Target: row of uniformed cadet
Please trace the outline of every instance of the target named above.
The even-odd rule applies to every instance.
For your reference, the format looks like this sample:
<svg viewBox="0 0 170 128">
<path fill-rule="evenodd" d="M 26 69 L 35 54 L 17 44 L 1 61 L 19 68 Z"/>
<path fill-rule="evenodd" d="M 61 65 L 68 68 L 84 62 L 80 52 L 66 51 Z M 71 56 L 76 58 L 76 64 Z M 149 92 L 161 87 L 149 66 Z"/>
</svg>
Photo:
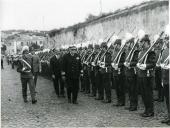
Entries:
<svg viewBox="0 0 170 128">
<path fill-rule="evenodd" d="M 170 60 L 166 58 L 169 56 L 169 37 L 159 37 L 153 44 L 146 33 L 143 36 L 137 39 L 133 37 L 128 38 L 125 43 L 123 39 L 116 38 L 109 47 L 107 44 L 109 42 L 102 42 L 101 45 L 97 44 L 93 45 L 91 44 L 86 48 L 82 48 L 77 51 L 76 47 L 70 47 L 68 52 L 63 54 L 61 60 L 60 69 L 58 70 L 60 75 L 59 78 L 66 79 L 66 83 L 67 91 L 68 102 L 71 102 L 77 104 L 77 99 L 79 87 L 79 79 L 81 87 L 80 91 L 85 93 L 92 97 L 95 97 L 96 100 L 100 100 L 104 103 L 112 103 L 111 91 L 113 86 L 115 89 L 117 100 L 117 104 L 113 105 L 118 107 L 126 105 L 126 92 L 128 92 L 129 99 L 130 105 L 125 107 L 130 111 L 136 111 L 138 107 L 138 95 L 140 94 L 142 98 L 144 105 L 145 109 L 141 116 L 144 117 L 150 117 L 154 116 L 153 85 L 155 81 L 159 94 L 158 97 L 162 100 L 164 95 L 169 113 L 169 61 Z M 54 65 L 59 65 L 54 63 L 53 67 L 53 58 L 60 59 L 55 55 L 50 62 L 53 72 L 57 67 Z M 161 122 L 169 124 L 170 120 L 170 115 L 169 117 Z M 53 80 L 55 77 L 54 71 L 52 74 Z M 57 95 L 59 95 L 58 88 L 57 90 Z M 57 81 L 57 88 L 59 85 Z M 64 89 L 61 86 L 60 89 Z M 64 93 L 61 94 L 64 95 Z"/>
<path fill-rule="evenodd" d="M 129 111 L 133 111 L 137 110 L 138 106 L 138 95 L 140 94 L 142 98 L 144 105 L 145 109 L 141 116 L 144 117 L 150 117 L 154 116 L 154 108 L 153 89 L 153 85 L 155 81 L 159 94 L 159 98 L 163 99 L 163 95 L 165 95 L 167 105 L 169 105 L 168 99 L 169 97 L 169 88 L 168 90 L 169 84 L 169 73 L 168 75 L 169 68 L 165 69 L 159 65 L 157 65 L 158 59 L 161 59 L 161 63 L 163 63 L 163 59 L 167 58 L 169 54 L 168 49 L 169 42 L 169 38 L 160 38 L 155 41 L 155 45 L 152 46 L 151 41 L 146 33 L 141 39 L 135 40 L 135 38 L 131 38 L 127 40 L 123 48 L 121 47 L 122 43 L 122 39 L 117 39 L 109 48 L 106 42 L 102 42 L 101 46 L 95 44 L 94 48 L 89 44 L 88 49 L 82 50 L 81 58 L 83 65 L 83 75 L 82 79 L 81 84 L 84 89 L 81 90 L 92 94 L 89 96 L 94 96 L 96 100 L 101 100 L 105 103 L 111 103 L 111 85 L 115 87 L 116 94 L 117 98 L 117 102 L 116 106 L 125 106 L 125 94 L 127 90 L 129 98 L 130 106 L 126 107 Z M 92 88 L 89 91 L 89 82 Z M 169 117 L 168 120 L 162 122 L 169 122 Z M 105 62 L 103 67 L 102 62 Z M 163 91 L 163 88 L 167 88 Z M 156 52 L 159 50 L 161 52 Z M 169 111 L 169 107 L 167 106 L 167 107 Z M 159 77 L 159 80 L 156 78 Z"/>
</svg>

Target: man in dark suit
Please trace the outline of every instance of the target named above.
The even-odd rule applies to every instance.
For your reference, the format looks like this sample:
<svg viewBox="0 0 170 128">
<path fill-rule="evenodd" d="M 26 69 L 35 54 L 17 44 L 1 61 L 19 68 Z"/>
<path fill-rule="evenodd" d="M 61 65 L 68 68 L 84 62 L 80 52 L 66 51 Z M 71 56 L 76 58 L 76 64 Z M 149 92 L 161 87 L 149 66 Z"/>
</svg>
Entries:
<svg viewBox="0 0 170 128">
<path fill-rule="evenodd" d="M 37 80 L 39 72 L 41 72 L 41 65 L 39 56 L 35 54 L 35 53 L 34 49 L 32 52 L 33 60 L 33 72 L 34 78 L 35 88 L 36 86 Z"/>
<path fill-rule="evenodd" d="M 62 69 L 61 65 L 60 56 L 59 52 L 56 52 L 56 54 L 54 54 L 52 58 L 50 60 L 50 65 L 52 77 L 55 91 L 58 97 L 62 96 L 63 98 L 64 96 L 64 86 L 61 86 L 64 84 L 61 84 L 61 69 Z"/>
<path fill-rule="evenodd" d="M 63 70 L 64 70 L 63 74 L 65 74 L 67 83 L 67 90 L 68 102 L 70 103 L 72 102 L 74 104 L 78 104 L 77 99 L 79 88 L 79 81 L 80 73 L 82 68 L 81 64 L 81 60 L 78 54 L 77 55 L 77 50 L 75 46 L 73 46 L 69 48 L 70 52 L 66 55 L 65 55 L 63 63 Z M 72 94 L 72 98 L 71 96 Z"/>
</svg>

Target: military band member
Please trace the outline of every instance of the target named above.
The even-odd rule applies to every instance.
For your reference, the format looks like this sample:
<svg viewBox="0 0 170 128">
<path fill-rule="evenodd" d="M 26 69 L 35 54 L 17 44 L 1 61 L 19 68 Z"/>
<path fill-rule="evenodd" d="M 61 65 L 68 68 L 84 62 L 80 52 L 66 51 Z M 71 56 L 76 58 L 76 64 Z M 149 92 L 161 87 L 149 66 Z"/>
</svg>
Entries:
<svg viewBox="0 0 170 128">
<path fill-rule="evenodd" d="M 64 57 L 63 66 L 64 66 L 63 68 L 64 72 L 62 73 L 65 73 L 67 84 L 67 90 L 68 102 L 70 103 L 72 102 L 74 104 L 78 104 L 77 99 L 79 87 L 79 80 L 81 69 L 82 69 L 81 62 L 79 55 L 77 54 L 77 50 L 75 46 L 73 46 L 69 48 L 70 52 Z"/>
<path fill-rule="evenodd" d="M 147 35 L 145 35 L 141 40 L 140 42 L 143 49 L 140 51 L 139 56 L 139 60 L 137 66 L 139 70 L 138 71 L 138 77 L 139 77 L 138 81 L 140 85 L 139 85 L 141 89 L 141 94 L 145 109 L 145 111 L 140 115 L 143 117 L 150 117 L 154 116 L 154 112 L 153 97 L 153 82 L 155 73 L 154 70 L 156 63 L 155 56 L 156 58 L 155 52 L 151 50 L 146 54 L 145 54 L 150 47 L 151 46 L 149 36 Z M 143 58 L 143 59 L 140 58 L 144 57 Z M 143 56 L 146 55 L 145 57 Z"/>
</svg>

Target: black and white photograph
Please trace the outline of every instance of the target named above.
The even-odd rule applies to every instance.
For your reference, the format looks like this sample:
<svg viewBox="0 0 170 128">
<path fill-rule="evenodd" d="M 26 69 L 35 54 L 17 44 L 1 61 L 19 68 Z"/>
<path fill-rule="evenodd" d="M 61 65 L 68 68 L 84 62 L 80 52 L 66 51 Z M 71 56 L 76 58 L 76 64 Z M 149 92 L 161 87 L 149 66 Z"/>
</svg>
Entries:
<svg viewBox="0 0 170 128">
<path fill-rule="evenodd" d="M 169 19 L 169 0 L 0 0 L 0 28 L 1 62 L 1 71 L 0 78 L 1 84 L 0 88 L 1 92 L 1 122 L 0 124 L 2 128 L 45 128 L 68 127 L 170 127 L 170 101 L 169 72 L 170 68 L 169 43 L 170 28 Z"/>
</svg>

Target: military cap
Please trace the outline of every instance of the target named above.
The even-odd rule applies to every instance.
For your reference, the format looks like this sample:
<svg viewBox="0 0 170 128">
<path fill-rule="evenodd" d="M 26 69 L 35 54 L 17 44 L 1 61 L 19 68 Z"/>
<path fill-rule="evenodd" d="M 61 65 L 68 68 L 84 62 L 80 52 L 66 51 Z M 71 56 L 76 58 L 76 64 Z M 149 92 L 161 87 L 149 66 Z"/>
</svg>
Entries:
<svg viewBox="0 0 170 128">
<path fill-rule="evenodd" d="M 69 49 L 71 50 L 75 50 L 78 49 L 74 46 L 70 46 Z"/>
<path fill-rule="evenodd" d="M 101 47 L 102 48 L 106 48 L 107 50 L 107 43 L 106 42 L 102 42 Z"/>
<path fill-rule="evenodd" d="M 114 49 L 114 47 L 112 43 L 110 46 L 110 49 Z"/>
<path fill-rule="evenodd" d="M 134 42 L 134 38 L 130 38 L 132 39 L 127 40 L 127 44 L 128 43 Z"/>
<path fill-rule="evenodd" d="M 96 49 L 100 49 L 100 46 L 97 44 L 95 44 L 94 48 Z"/>
<path fill-rule="evenodd" d="M 121 39 L 117 39 L 114 44 L 119 45 L 121 45 Z"/>
<path fill-rule="evenodd" d="M 89 49 L 93 49 L 93 45 L 91 44 L 89 44 L 88 47 Z"/>
<path fill-rule="evenodd" d="M 145 34 L 143 38 L 142 38 L 140 42 L 145 41 L 146 42 L 150 42 L 149 35 L 147 34 Z"/>
<path fill-rule="evenodd" d="M 27 51 L 28 52 L 29 51 L 29 47 L 27 46 L 23 46 L 22 51 L 23 53 Z"/>
</svg>

